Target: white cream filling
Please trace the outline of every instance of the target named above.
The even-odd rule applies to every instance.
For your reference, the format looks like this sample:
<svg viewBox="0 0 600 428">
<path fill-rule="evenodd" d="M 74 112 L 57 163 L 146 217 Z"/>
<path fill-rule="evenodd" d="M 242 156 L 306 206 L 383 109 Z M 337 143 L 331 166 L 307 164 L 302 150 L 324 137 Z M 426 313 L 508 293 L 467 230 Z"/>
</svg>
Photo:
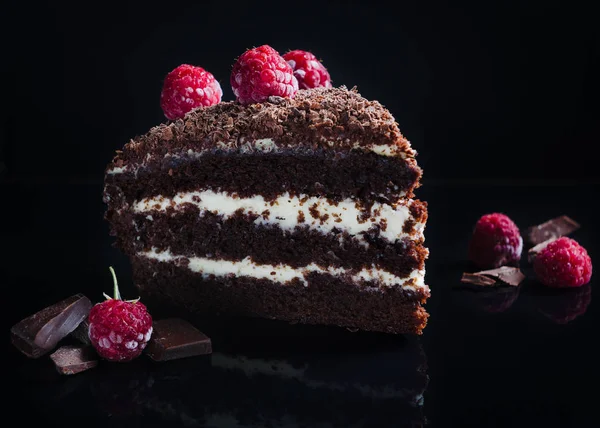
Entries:
<svg viewBox="0 0 600 428">
<path fill-rule="evenodd" d="M 254 214 L 260 216 L 253 222 L 257 225 L 275 225 L 286 231 L 292 231 L 297 227 L 307 226 L 311 229 L 326 234 L 330 233 L 335 229 L 346 232 L 364 243 L 363 234 L 375 226 L 379 226 L 379 237 L 392 243 L 398 239 L 412 236 L 402 230 L 406 221 L 413 218 L 409 209 L 412 200 L 400 202 L 394 206 L 386 204 L 374 203 L 368 212 L 357 205 L 356 201 L 349 198 L 333 204 L 324 198 L 290 195 L 286 192 L 272 201 L 267 201 L 260 195 L 244 198 L 224 192 L 217 192 L 210 190 L 189 192 L 181 192 L 170 198 L 159 196 L 144 199 L 133 204 L 133 212 L 140 213 L 165 210 L 170 207 L 176 210 L 181 209 L 187 204 L 196 205 L 202 212 L 209 211 L 226 219 L 240 210 L 244 214 Z M 424 223 L 416 223 L 413 239 L 423 239 Z"/>
<path fill-rule="evenodd" d="M 231 276 L 242 277 L 251 277 L 257 279 L 265 279 L 283 284 L 296 279 L 308 287 L 307 275 L 313 272 L 335 276 L 344 276 L 350 274 L 352 281 L 359 283 L 363 281 L 374 281 L 385 287 L 400 286 L 405 289 L 413 290 L 424 287 L 425 270 L 414 270 L 407 278 L 400 278 L 386 271 L 374 267 L 361 269 L 361 270 L 331 267 L 322 267 L 314 263 L 298 268 L 283 264 L 274 265 L 264 264 L 257 264 L 248 257 L 240 261 L 233 261 L 200 257 L 189 257 L 174 255 L 169 249 L 162 251 L 153 248 L 149 251 L 137 253 L 137 255 L 162 262 L 182 262 L 187 259 L 187 268 L 193 272 L 200 273 L 205 279 L 212 275 L 219 277 Z"/>
<path fill-rule="evenodd" d="M 382 156 L 386 156 L 388 157 L 395 156 L 399 154 L 396 147 L 395 146 L 385 145 L 374 145 L 369 148 L 369 151 Z M 403 158 L 407 157 L 402 153 L 399 155 Z"/>
<path fill-rule="evenodd" d="M 115 167 L 107 171 L 107 174 L 111 174 L 109 175 L 115 174 L 119 174 L 125 172 L 125 167 Z"/>
<path fill-rule="evenodd" d="M 238 151 L 245 154 L 255 152 L 253 151 L 267 153 L 273 152 L 276 153 L 285 149 L 289 149 L 292 145 L 278 145 L 272 138 L 264 138 L 240 143 L 236 141 L 221 141 L 216 143 L 216 147 L 222 150 L 229 151 Z M 401 151 L 394 145 L 381 145 L 363 146 L 358 143 L 354 143 L 352 148 L 356 150 L 360 150 L 368 152 L 372 152 L 378 155 L 388 157 L 399 157 L 403 159 L 407 159 L 407 154 Z M 184 155 L 191 158 L 198 158 L 205 154 L 208 150 L 198 151 L 194 151 L 190 149 Z M 126 167 L 116 167 L 107 171 L 107 174 L 119 174 L 125 172 Z M 183 158 L 183 155 L 167 153 L 164 157 Z M 327 141 L 328 145 L 332 147 L 336 145 L 336 141 Z M 132 167 L 135 169 L 142 167 L 144 163 Z"/>
</svg>

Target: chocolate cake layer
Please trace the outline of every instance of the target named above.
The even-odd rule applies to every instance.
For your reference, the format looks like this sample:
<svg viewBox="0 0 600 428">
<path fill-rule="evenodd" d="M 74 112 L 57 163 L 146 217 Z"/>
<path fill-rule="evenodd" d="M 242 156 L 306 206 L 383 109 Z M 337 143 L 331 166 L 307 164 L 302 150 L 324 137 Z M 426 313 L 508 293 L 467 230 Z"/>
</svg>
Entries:
<svg viewBox="0 0 600 428">
<path fill-rule="evenodd" d="M 260 139 L 272 139 L 277 141 L 278 147 L 288 148 L 302 146 L 315 150 L 319 148 L 336 152 L 345 152 L 358 148 L 404 158 L 414 157 L 416 153 L 401 133 L 393 115 L 378 102 L 367 100 L 356 91 L 343 86 L 338 88 L 299 90 L 293 99 L 271 97 L 266 102 L 244 106 L 236 102 L 222 102 L 212 106 L 193 110 L 182 119 L 155 127 L 148 134 L 132 139 L 116 157 L 107 169 L 135 167 L 147 162 L 149 158 L 161 158 L 168 154 L 181 153 L 190 150 L 197 152 L 219 148 L 230 150 L 245 150 L 245 142 Z"/>
<path fill-rule="evenodd" d="M 225 191 L 244 197 L 260 194 L 266 199 L 271 199 L 286 191 L 296 195 L 322 196 L 335 200 L 357 197 L 366 202 L 377 200 L 396 201 L 400 196 L 412 197 L 414 188 L 418 185 L 421 172 L 414 159 L 404 159 L 360 152 L 340 153 L 321 149 L 308 154 L 289 150 L 284 153 L 246 154 L 214 151 L 195 158 L 168 157 L 159 161 L 150 161 L 145 167 L 135 171 L 116 174 L 107 174 L 105 180 L 106 187 L 105 202 L 122 198 L 128 203 L 155 195 L 172 196 L 178 192 L 189 191 L 201 188 Z"/>
<path fill-rule="evenodd" d="M 127 254 L 132 255 L 155 248 L 159 250 L 168 250 L 180 256 L 195 256 L 229 260 L 241 260 L 249 256 L 257 264 L 283 264 L 298 267 L 314 263 L 325 266 L 356 268 L 376 266 L 402 278 L 409 276 L 415 270 L 422 270 L 428 253 L 421 240 L 415 240 L 407 237 L 391 243 L 378 237 L 378 229 L 362 236 L 367 246 L 343 232 L 325 234 L 299 226 L 292 232 L 286 232 L 276 226 L 255 225 L 254 221 L 260 216 L 237 214 L 227 219 L 209 212 L 200 213 L 198 207 L 188 204 L 183 210 L 159 213 L 129 215 L 121 213 L 109 217 L 117 238 L 117 246 Z M 132 228 L 132 220 L 136 226 Z"/>
<path fill-rule="evenodd" d="M 309 274 L 307 287 L 296 280 L 282 285 L 267 280 L 238 276 L 204 278 L 182 266 L 139 257 L 132 257 L 134 282 L 149 302 L 167 302 L 181 306 L 187 310 L 205 314 L 212 313 L 232 315 L 262 317 L 309 324 L 326 324 L 371 331 L 421 334 L 429 316 L 421 305 L 429 298 L 429 287 L 419 287 L 414 290 L 398 287 L 380 288 L 348 283 L 345 279 L 323 274 Z"/>
<path fill-rule="evenodd" d="M 300 90 L 293 99 L 270 97 L 266 102 L 244 106 L 232 101 L 192 110 L 184 118 L 152 128 L 147 134 L 132 139 L 106 168 L 104 198 L 112 232 L 117 238 L 117 246 L 130 256 L 134 269 L 134 281 L 143 294 L 164 303 L 173 302 L 194 311 L 269 318 L 312 324 L 332 324 L 357 329 L 398 333 L 421 333 L 429 316 L 422 306 L 429 296 L 429 289 L 424 283 L 424 261 L 429 253 L 423 245 L 423 230 L 427 217 L 426 204 L 411 199 L 422 173 L 416 162 L 416 153 L 401 133 L 393 116 L 379 102 L 366 100 L 354 90 L 339 88 Z"/>
</svg>

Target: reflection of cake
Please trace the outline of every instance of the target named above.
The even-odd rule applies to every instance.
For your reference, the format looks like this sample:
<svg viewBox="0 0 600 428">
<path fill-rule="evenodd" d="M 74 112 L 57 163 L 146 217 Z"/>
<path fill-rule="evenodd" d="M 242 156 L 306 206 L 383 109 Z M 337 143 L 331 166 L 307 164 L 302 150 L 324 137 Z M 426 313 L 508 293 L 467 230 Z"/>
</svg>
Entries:
<svg viewBox="0 0 600 428">
<path fill-rule="evenodd" d="M 359 369 L 346 373 L 346 377 L 340 377 L 338 373 L 326 375 L 317 371 L 316 377 L 310 366 L 306 364 L 295 366 L 286 360 L 251 358 L 241 355 L 234 356 L 220 353 L 213 353 L 211 360 L 213 366 L 228 370 L 241 370 L 247 377 L 260 376 L 273 376 L 283 380 L 296 381 L 308 388 L 351 393 L 373 399 L 403 399 L 405 403 L 411 406 L 423 406 L 423 393 L 427 384 L 427 377 L 425 373 L 425 366 L 410 366 L 410 370 L 401 370 L 396 366 L 389 368 L 397 373 L 390 377 L 390 372 L 384 371 L 386 377 L 378 380 L 366 375 Z"/>
<path fill-rule="evenodd" d="M 245 106 L 231 101 L 192 111 L 183 119 L 155 127 L 149 133 L 131 141 L 116 155 L 106 172 L 104 199 L 108 206 L 107 216 L 118 245 L 132 260 L 135 281 L 143 293 L 197 311 L 256 316 L 315 324 L 333 324 L 351 328 L 398 333 L 421 333 L 428 318 L 422 305 L 429 296 L 429 289 L 424 283 L 424 263 L 428 251 L 423 245 L 423 231 L 427 217 L 426 204 L 411 199 L 421 174 L 412 148 L 400 132 L 392 115 L 380 105 L 344 88 L 328 89 L 299 90 L 294 99 L 271 97 L 268 102 Z"/>
<path fill-rule="evenodd" d="M 260 411 L 256 414 L 262 418 L 255 421 L 260 426 L 328 426 L 338 427 L 359 426 L 404 426 L 419 427 L 424 426 L 423 398 L 428 382 L 425 357 L 419 347 L 405 352 L 384 352 L 371 360 L 369 356 L 349 356 L 346 363 L 341 365 L 337 358 L 329 365 L 326 357 L 322 357 L 322 361 L 304 361 L 252 358 L 241 355 L 212 354 L 211 365 L 223 371 L 221 378 L 225 389 L 239 389 L 238 400 L 242 402 L 253 394 L 253 389 L 257 387 L 261 392 L 258 402 L 268 399 L 271 405 L 252 404 Z M 232 426 L 253 426 L 244 424 L 244 408 L 215 408 L 211 416 L 218 415 L 222 411 L 231 420 L 237 423 Z M 373 365 L 377 365 L 377 370 L 373 370 Z M 290 425 L 280 424 L 287 421 Z M 310 410 L 305 409 L 310 404 Z"/>
<path fill-rule="evenodd" d="M 160 422 L 167 425 L 181 423 L 189 426 L 280 427 L 320 426 L 335 427 L 424 427 L 424 396 L 428 383 L 426 359 L 419 344 L 407 345 L 395 351 L 378 351 L 371 353 L 348 354 L 345 363 L 340 363 L 339 357 L 315 353 L 287 358 L 248 356 L 237 354 L 215 353 L 210 356 L 210 361 L 179 360 L 179 364 L 155 366 L 147 373 L 125 376 L 122 382 L 128 382 L 124 389 L 119 389 L 119 400 L 127 400 L 129 411 L 142 415 L 146 419 Z M 119 409 L 118 400 L 113 399 L 115 379 L 103 381 L 114 388 L 99 389 L 94 386 L 93 402 L 107 403 L 113 406 L 106 409 L 112 413 Z"/>
</svg>

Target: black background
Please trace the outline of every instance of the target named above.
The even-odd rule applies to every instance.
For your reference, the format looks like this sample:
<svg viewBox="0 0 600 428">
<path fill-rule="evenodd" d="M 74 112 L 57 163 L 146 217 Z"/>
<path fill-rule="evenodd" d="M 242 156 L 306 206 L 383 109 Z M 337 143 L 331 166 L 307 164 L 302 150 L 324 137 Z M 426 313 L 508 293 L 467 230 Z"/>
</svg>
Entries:
<svg viewBox="0 0 600 428">
<path fill-rule="evenodd" d="M 234 99 L 228 80 L 233 62 L 247 48 L 268 43 L 282 53 L 294 48 L 312 51 L 327 65 L 335 85 L 356 86 L 365 97 L 380 100 L 396 117 L 404 134 L 419 152 L 426 180 L 465 179 L 591 180 L 599 177 L 595 153 L 599 135 L 598 78 L 600 74 L 598 25 L 586 2 L 548 1 L 457 2 L 436 0 L 432 2 L 333 1 L 329 2 L 160 2 L 135 5 L 124 2 L 115 7 L 83 3 L 68 5 L 57 2 L 32 5 L 27 2 L 8 2 L 4 15 L 3 90 L 3 156 L 10 178 L 75 177 L 97 180 L 113 152 L 134 136 L 165 120 L 158 101 L 164 75 L 181 63 L 200 65 L 213 73 L 222 85 L 225 101 Z"/>
<path fill-rule="evenodd" d="M 584 2 L 434 2 L 288 2 L 258 3 L 199 2 L 107 6 L 83 4 L 4 2 L 2 6 L 2 100 L 0 162 L 0 283 L 3 293 L 4 330 L 44 306 L 81 291 L 97 302 L 112 288 L 107 266 L 115 266 L 124 297 L 136 297 L 127 258 L 112 247 L 101 198 L 103 171 L 117 149 L 134 136 L 165 120 L 158 103 L 163 77 L 181 62 L 203 66 L 220 80 L 226 101 L 233 99 L 228 77 L 234 60 L 247 48 L 267 43 L 281 52 L 298 48 L 312 51 L 327 65 L 335 85 L 356 86 L 366 98 L 377 99 L 390 109 L 418 153 L 425 176 L 417 197 L 430 203 L 425 242 L 430 250 L 426 279 L 433 293 L 426 307 L 431 316 L 423 337 L 407 339 L 421 344 L 427 360 L 429 382 L 424 397 L 424 415 L 431 426 L 585 427 L 598 425 L 597 400 L 593 392 L 598 384 L 597 297 L 591 298 L 594 284 L 569 292 L 546 290 L 538 284 L 524 256 L 521 265 L 528 278 L 517 290 L 478 293 L 460 287 L 460 273 L 474 269 L 465 260 L 470 232 L 479 215 L 495 211 L 506 212 L 521 229 L 567 213 L 583 226 L 572 236 L 587 248 L 593 260 L 599 259 L 597 216 L 593 208 L 599 185 L 597 146 L 599 141 L 598 76 L 600 72 L 598 23 Z M 307 421 L 304 426 L 317 426 L 359 414 L 355 426 L 409 426 L 410 415 L 341 390 L 333 409 L 315 401 L 321 392 L 305 387 L 306 381 L 281 381 L 279 376 L 245 377 L 243 371 L 225 373 L 206 358 L 157 366 L 142 358 L 122 367 L 104 363 L 98 370 L 60 379 L 47 358 L 29 362 L 8 342 L 4 387 L 10 394 L 8 414 L 22 415 L 47 426 L 203 426 L 205 406 L 216 406 L 220 414 L 237 417 L 241 426 L 254 426 L 255 417 L 283 415 Z M 343 329 L 282 325 L 275 322 L 204 320 L 199 326 L 212 337 L 215 352 L 266 362 L 281 361 L 308 367 L 307 377 L 320 382 L 347 382 L 355 375 L 371 373 L 375 379 L 388 378 L 398 388 L 408 387 L 397 375 L 410 369 L 411 350 L 403 338 L 347 332 Z M 227 418 L 210 426 L 236 426 Z"/>
</svg>

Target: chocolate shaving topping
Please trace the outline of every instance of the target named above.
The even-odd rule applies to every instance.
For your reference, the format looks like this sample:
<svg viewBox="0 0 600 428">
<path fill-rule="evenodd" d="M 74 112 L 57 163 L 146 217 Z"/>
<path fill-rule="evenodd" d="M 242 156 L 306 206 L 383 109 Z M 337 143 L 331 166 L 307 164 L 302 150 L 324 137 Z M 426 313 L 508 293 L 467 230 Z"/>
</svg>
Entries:
<svg viewBox="0 0 600 428">
<path fill-rule="evenodd" d="M 580 226 L 577 222 L 565 215 L 563 215 L 547 221 L 539 225 L 533 226 L 527 229 L 525 234 L 527 239 L 530 244 L 535 245 L 542 243 L 542 242 L 554 239 L 570 234 L 580 228 Z"/>
<path fill-rule="evenodd" d="M 410 159 L 417 155 L 400 131 L 393 115 L 377 101 L 370 101 L 362 97 L 354 88 L 350 90 L 342 86 L 338 88 L 317 88 L 298 91 L 293 99 L 270 96 L 267 102 L 244 106 L 236 102 L 222 102 L 212 106 L 198 108 L 188 113 L 184 118 L 156 126 L 146 134 L 132 139 L 115 157 L 107 169 L 141 163 L 147 160 L 147 156 L 162 158 L 168 153 L 184 153 L 188 151 L 219 150 L 223 142 L 231 143 L 235 148 L 242 149 L 244 142 L 271 137 L 277 144 L 293 147 L 300 146 L 313 150 L 320 148 L 338 151 L 350 151 L 358 146 L 385 145 L 396 146 L 396 150 Z"/>
<path fill-rule="evenodd" d="M 502 285 L 517 286 L 525 279 L 525 275 L 516 267 L 503 266 L 499 268 L 472 273 L 465 273 L 464 272 L 460 282 L 481 286 L 493 286 Z"/>
</svg>

